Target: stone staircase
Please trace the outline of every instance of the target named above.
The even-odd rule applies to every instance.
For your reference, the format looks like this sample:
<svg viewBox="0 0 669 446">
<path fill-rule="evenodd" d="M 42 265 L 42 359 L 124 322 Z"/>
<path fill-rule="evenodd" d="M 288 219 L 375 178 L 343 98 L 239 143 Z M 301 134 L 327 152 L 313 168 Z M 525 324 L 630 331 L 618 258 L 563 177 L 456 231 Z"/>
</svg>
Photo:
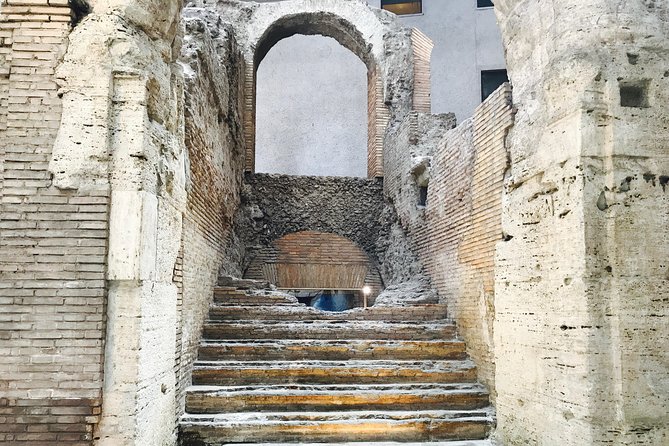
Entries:
<svg viewBox="0 0 669 446">
<path fill-rule="evenodd" d="M 433 445 L 483 445 L 489 442 L 454 441 L 486 439 L 494 421 L 486 389 L 476 382 L 476 368 L 466 354 L 464 342 L 457 339 L 454 325 L 447 320 L 445 306 L 436 304 L 407 307 L 375 307 L 339 313 L 323 312 L 300 304 L 291 296 L 269 291 L 217 287 L 193 372 L 193 384 L 186 393 L 186 414 L 181 418 L 179 436 L 181 446 L 230 445 L 237 443 L 272 444 L 299 443 L 381 445 L 410 442 Z"/>
</svg>

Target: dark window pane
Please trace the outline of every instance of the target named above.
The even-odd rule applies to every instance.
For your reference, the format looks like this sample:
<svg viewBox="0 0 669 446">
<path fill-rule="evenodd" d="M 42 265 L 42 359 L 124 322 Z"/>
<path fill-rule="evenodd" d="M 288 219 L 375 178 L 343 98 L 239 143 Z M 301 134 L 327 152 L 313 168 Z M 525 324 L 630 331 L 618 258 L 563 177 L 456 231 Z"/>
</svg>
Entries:
<svg viewBox="0 0 669 446">
<path fill-rule="evenodd" d="M 422 13 L 422 1 L 391 0 L 382 0 L 381 3 L 382 8 L 398 15 L 415 14 Z"/>
<path fill-rule="evenodd" d="M 494 6 L 492 0 L 477 0 L 477 7 L 480 8 L 490 7 Z"/>
<path fill-rule="evenodd" d="M 501 85 L 506 82 L 508 82 L 507 71 L 505 70 L 490 70 L 486 71 L 481 71 L 481 80 L 482 102 L 491 94 Z"/>
</svg>

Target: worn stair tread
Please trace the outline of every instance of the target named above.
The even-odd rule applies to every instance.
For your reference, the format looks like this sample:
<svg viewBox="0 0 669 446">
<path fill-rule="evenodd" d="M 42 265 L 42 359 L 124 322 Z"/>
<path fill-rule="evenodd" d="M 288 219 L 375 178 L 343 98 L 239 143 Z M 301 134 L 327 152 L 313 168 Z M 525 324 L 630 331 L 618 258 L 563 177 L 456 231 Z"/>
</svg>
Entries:
<svg viewBox="0 0 669 446">
<path fill-rule="evenodd" d="M 234 412 L 219 414 L 184 414 L 181 419 L 181 424 L 201 424 L 224 425 L 255 424 L 264 425 L 277 424 L 330 423 L 334 422 L 338 423 L 343 422 L 352 423 L 369 421 L 404 422 L 419 420 L 438 420 L 479 421 L 488 422 L 492 421 L 492 412 L 490 408 L 471 410 L 440 410 L 418 411 L 369 411 L 329 412 Z"/>
<path fill-rule="evenodd" d="M 318 361 L 196 361 L 193 371 L 193 384 L 226 385 L 300 383 L 314 384 L 318 383 L 329 384 L 360 384 L 409 382 L 437 382 L 441 383 L 472 382 L 476 380 L 476 371 L 474 363 L 469 360 L 433 360 L 425 361 L 397 360 L 360 360 L 338 361 L 316 360 Z"/>
<path fill-rule="evenodd" d="M 217 413 L 231 411 L 264 411 L 325 410 L 335 408 L 339 410 L 374 410 L 378 409 L 407 410 L 438 409 L 480 409 L 489 405 L 488 394 L 484 387 L 477 383 L 450 384 L 428 383 L 408 384 L 402 384 L 332 385 L 292 385 L 288 384 L 247 386 L 193 386 L 187 389 L 186 410 L 190 413 Z"/>
<path fill-rule="evenodd" d="M 261 360 L 298 360 L 321 359 L 339 360 L 360 359 L 411 359 L 415 360 L 434 359 L 465 359 L 467 355 L 464 342 L 460 340 L 336 340 L 310 339 L 266 339 L 264 340 L 229 340 L 225 341 L 207 340 L 201 341 L 199 348 L 199 359 L 208 360 L 216 359 Z"/>
<path fill-rule="evenodd" d="M 214 321 L 208 320 L 203 327 L 203 338 L 208 339 L 369 339 L 385 339 L 412 340 L 447 339 L 456 338 L 455 325 L 449 322 L 437 323 L 415 322 L 361 321 L 319 320 L 288 321 L 276 320 L 259 321 L 251 320 L 225 321 Z"/>
<path fill-rule="evenodd" d="M 457 440 L 451 441 L 412 442 L 348 442 L 326 443 L 253 443 L 253 446 L 425 446 L 423 445 L 432 446 L 493 446 L 493 443 L 489 440 L 465 440 L 463 441 Z M 248 443 L 225 443 L 220 446 L 248 446 Z"/>
<path fill-rule="evenodd" d="M 197 360 L 194 365 L 195 369 L 224 367 L 229 368 L 257 368 L 265 370 L 278 369 L 286 370 L 296 368 L 310 368 L 314 367 L 325 368 L 335 368 L 339 367 L 344 368 L 383 368 L 403 366 L 406 367 L 414 367 L 427 370 L 431 369 L 444 368 L 470 369 L 475 367 L 473 361 L 469 360 L 426 360 L 422 361 L 410 360 L 350 360 L 346 361 L 334 360 L 281 361 L 229 361 L 225 360 L 203 361 Z"/>
<path fill-rule="evenodd" d="M 443 304 L 429 304 L 406 307 L 380 307 L 354 308 L 350 310 L 338 312 L 323 311 L 309 306 L 280 306 L 236 305 L 225 305 L 213 304 L 210 309 L 210 320 L 228 320 L 251 319 L 256 321 L 271 320 L 292 320 L 299 321 L 307 319 L 316 320 L 379 320 L 403 322 L 414 320 L 421 321 L 447 320 L 447 307 Z"/>
<path fill-rule="evenodd" d="M 301 412 L 269 413 L 253 412 L 241 412 L 211 415 L 183 415 L 180 425 L 180 434 L 185 444 L 200 445 L 216 445 L 239 442 L 308 442 L 395 441 L 474 440 L 487 438 L 494 422 L 492 412 L 488 410 L 469 410 L 463 411 L 366 411 L 305 413 Z"/>
<path fill-rule="evenodd" d="M 407 383 L 385 384 L 344 384 L 322 385 L 290 384 L 264 385 L 238 386 L 217 386 L 195 385 L 187 387 L 187 392 L 191 393 L 228 394 L 264 394 L 268 395 L 275 394 L 313 394 L 328 395 L 336 392 L 377 393 L 435 393 L 458 392 L 480 392 L 487 393 L 486 388 L 479 383 Z"/>
</svg>

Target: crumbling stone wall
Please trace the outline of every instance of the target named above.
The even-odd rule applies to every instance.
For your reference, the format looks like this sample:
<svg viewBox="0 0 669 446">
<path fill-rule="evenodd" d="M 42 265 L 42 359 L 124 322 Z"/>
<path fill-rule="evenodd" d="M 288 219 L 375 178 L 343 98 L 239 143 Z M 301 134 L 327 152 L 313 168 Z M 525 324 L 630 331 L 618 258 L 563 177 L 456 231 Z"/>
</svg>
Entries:
<svg viewBox="0 0 669 446">
<path fill-rule="evenodd" d="M 383 219 L 384 209 L 383 186 L 381 180 L 343 177 L 300 177 L 272 174 L 255 174 L 247 176 L 243 189 L 242 206 L 235 220 L 235 229 L 246 248 L 246 256 L 243 264 L 246 269 L 258 251 L 271 246 L 272 242 L 288 234 L 303 231 L 314 231 L 337 234 L 354 242 L 378 265 L 379 258 L 378 240 L 387 228 Z"/>
<path fill-rule="evenodd" d="M 93 429 L 100 416 L 105 309 L 105 271 L 109 206 L 109 191 L 103 187 L 80 189 L 61 189 L 54 184 L 48 168 L 63 109 L 55 69 L 66 51 L 72 11 L 65 0 L 35 1 L 27 2 L 2 0 L 0 4 L 0 307 L 0 412 L 0 443 L 23 444 L 46 443 L 64 445 L 84 444 L 93 438 Z"/>
<path fill-rule="evenodd" d="M 509 139 L 511 167 L 504 189 L 503 231 L 512 239 L 498 245 L 495 276 L 495 345 L 498 434 L 504 444 L 665 444 L 669 438 L 667 321 L 669 229 L 669 197 L 666 185 L 669 174 L 667 107 L 669 88 L 665 57 L 669 48 L 668 5 L 664 2 L 639 0 L 549 1 L 506 0 L 494 2 L 505 42 L 517 114 Z"/>
<path fill-rule="evenodd" d="M 95 436 L 99 437 L 98 444 L 168 444 L 174 440 L 175 389 L 174 360 L 177 320 L 177 287 L 172 281 L 182 233 L 182 217 L 186 200 L 185 182 L 186 171 L 183 126 L 183 87 L 181 69 L 176 63 L 175 40 L 177 36 L 180 2 L 100 0 L 91 4 L 92 10 L 70 34 L 68 48 L 57 72 L 63 103 L 63 112 L 49 165 L 55 189 L 76 193 L 103 190 L 109 199 L 108 220 L 108 251 L 102 262 L 105 266 L 107 291 L 106 309 L 100 304 L 99 311 L 107 316 L 106 324 L 102 415 Z M 103 361 L 98 357 L 98 368 Z"/>
<path fill-rule="evenodd" d="M 185 140 L 188 151 L 188 198 L 184 215 L 179 268 L 174 277 L 182 285 L 177 302 L 177 348 L 175 362 L 177 385 L 177 417 L 184 412 L 185 388 L 191 383 L 192 364 L 196 357 L 202 324 L 207 314 L 220 268 L 228 275 L 241 277 L 241 266 L 235 257 L 226 255 L 230 244 L 233 217 L 239 205 L 243 165 L 243 147 L 241 113 L 243 60 L 237 51 L 234 39 L 226 29 L 215 29 L 215 38 L 202 20 L 190 17 L 186 9 L 183 20 L 185 31 L 180 59 L 185 75 Z"/>
<path fill-rule="evenodd" d="M 455 126 L 455 118 L 453 114 L 434 115 L 412 112 L 399 123 L 390 128 L 385 141 L 384 168 L 386 175 L 384 179 L 384 193 L 389 203 L 387 218 L 391 227 L 386 245 L 383 264 L 388 265 L 386 273 L 394 284 L 411 281 L 421 281 L 429 287 L 429 279 L 426 274 L 424 262 L 418 258 L 418 245 L 414 236 L 416 229 L 424 223 L 424 206 L 419 205 L 420 188 L 428 185 L 430 176 L 433 155 L 436 147 L 447 131 Z"/>
<path fill-rule="evenodd" d="M 416 280 L 422 276 L 424 281 L 437 292 L 441 300 L 448 304 L 449 314 L 458 324 L 459 331 L 467 343 L 469 352 L 477 364 L 480 377 L 490 388 L 494 388 L 494 346 L 492 341 L 494 314 L 494 265 L 495 245 L 502 240 L 501 220 L 502 204 L 501 194 L 508 158 L 505 145 L 506 134 L 513 121 L 510 87 L 506 85 L 488 98 L 477 110 L 473 118 L 453 129 L 455 122 L 453 115 L 435 116 L 412 113 L 387 138 L 385 190 L 397 209 L 396 232 L 404 236 L 413 255 L 396 252 L 401 245 L 394 239 L 386 255 L 396 268 L 408 273 L 404 280 Z M 426 203 L 420 203 L 420 187 L 427 188 Z"/>
</svg>

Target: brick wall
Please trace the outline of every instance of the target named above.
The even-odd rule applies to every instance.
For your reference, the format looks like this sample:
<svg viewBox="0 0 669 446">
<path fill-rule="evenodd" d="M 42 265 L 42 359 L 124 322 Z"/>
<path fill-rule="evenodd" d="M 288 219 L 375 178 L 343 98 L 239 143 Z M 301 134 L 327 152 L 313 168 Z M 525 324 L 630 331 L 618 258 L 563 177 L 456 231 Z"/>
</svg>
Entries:
<svg viewBox="0 0 669 446">
<path fill-rule="evenodd" d="M 455 128 L 453 115 L 430 115 L 413 112 L 388 135 L 384 160 L 387 174 L 384 183 L 386 194 L 392 198 L 397 214 L 398 228 L 408 236 L 408 249 L 417 254 L 417 261 L 407 261 L 404 251 L 390 252 L 390 260 L 395 266 L 394 277 L 403 281 L 413 280 L 426 273 L 442 299 L 448 304 L 450 316 L 457 321 L 460 333 L 467 342 L 469 352 L 478 365 L 481 379 L 492 386 L 494 378 L 492 338 L 495 245 L 502 239 L 501 222 L 503 178 L 507 167 L 506 134 L 513 123 L 510 86 L 504 85 L 478 107 L 473 117 Z M 419 204 L 419 188 L 426 185 L 428 189 L 426 206 Z"/>
<path fill-rule="evenodd" d="M 186 20 L 186 36 L 181 61 L 191 66 L 186 78 L 185 137 L 189 160 L 189 190 L 187 207 L 183 219 L 182 247 L 174 272 L 174 281 L 180 290 L 177 304 L 178 324 L 175 370 L 177 378 L 177 417 L 184 411 L 185 388 L 191 383 L 190 371 L 196 357 L 202 324 L 207 314 L 220 268 L 232 275 L 241 276 L 241 266 L 226 256 L 230 243 L 232 220 L 238 205 L 243 173 L 245 149 L 242 134 L 242 84 L 244 64 L 236 50 L 234 40 L 222 30 L 215 43 L 198 19 Z"/>
<path fill-rule="evenodd" d="M 376 297 L 382 289 L 382 281 L 378 270 L 368 256 L 357 245 L 347 238 L 333 234 L 314 231 L 302 231 L 285 235 L 261 251 L 253 260 L 245 273 L 245 278 L 267 281 L 281 288 L 300 289 L 306 288 L 317 289 L 361 289 L 366 285 L 372 289 L 371 298 Z"/>
<path fill-rule="evenodd" d="M 431 113 L 431 56 L 434 45 L 432 41 L 424 34 L 419 30 L 414 27 L 411 31 L 411 38 L 413 54 L 414 82 L 413 105 L 413 110 L 424 113 Z"/>
<path fill-rule="evenodd" d="M 495 247 L 503 238 L 501 226 L 503 180 L 508 164 L 505 142 L 507 132 L 513 124 L 513 112 L 510 87 L 506 83 L 477 108 L 473 117 L 446 134 L 433 158 L 424 223 L 414 229 L 413 235 L 418 247 L 419 254 L 440 296 L 448 305 L 450 317 L 455 318 L 460 333 L 467 342 L 468 351 L 478 365 L 480 378 L 492 388 L 494 384 L 493 324 L 494 318 L 494 273 Z"/>
<path fill-rule="evenodd" d="M 48 166 L 61 115 L 61 104 L 53 72 L 66 48 L 70 24 L 70 11 L 67 0 L 9 0 L 0 2 L 0 354 L 0 441 L 12 444 L 40 444 L 78 445 L 89 444 L 100 412 L 104 329 L 106 241 L 109 197 L 107 189 L 82 191 L 60 190 L 52 186 Z"/>
</svg>

